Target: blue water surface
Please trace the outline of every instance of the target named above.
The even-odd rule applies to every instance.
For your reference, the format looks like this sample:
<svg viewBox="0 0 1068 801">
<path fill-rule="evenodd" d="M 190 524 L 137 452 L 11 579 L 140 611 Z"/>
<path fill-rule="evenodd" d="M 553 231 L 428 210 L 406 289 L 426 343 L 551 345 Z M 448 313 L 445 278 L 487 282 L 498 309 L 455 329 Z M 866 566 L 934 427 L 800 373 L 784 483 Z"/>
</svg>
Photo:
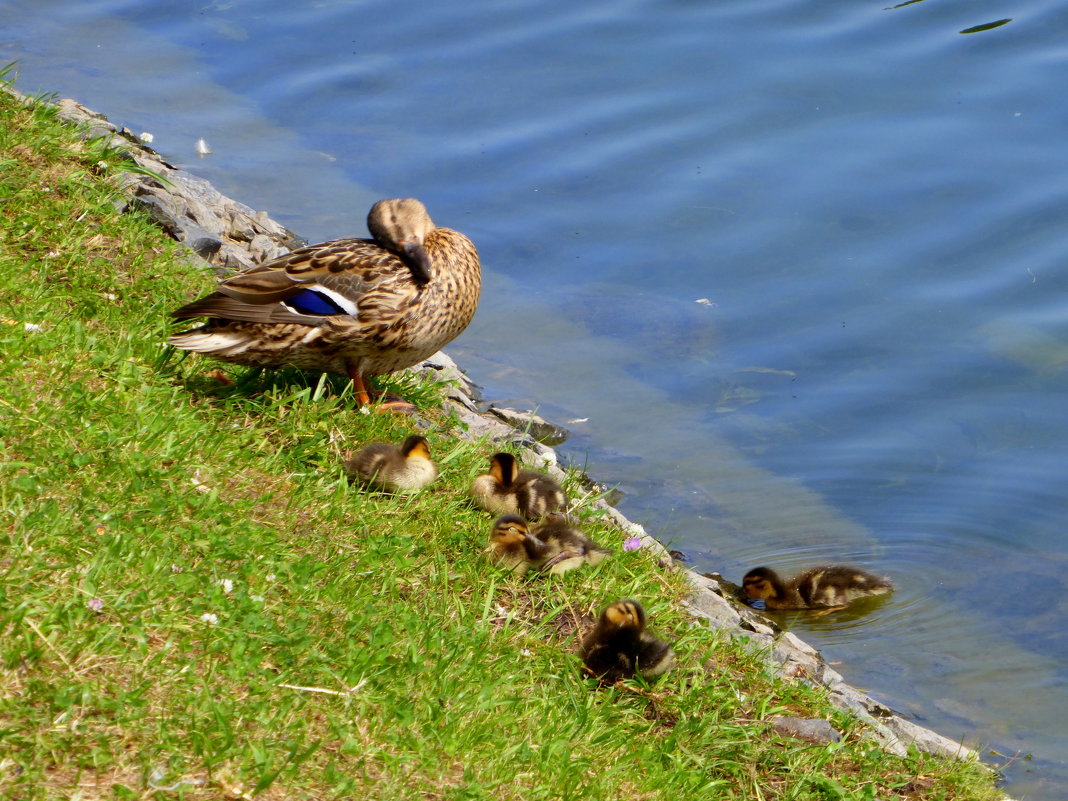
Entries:
<svg viewBox="0 0 1068 801">
<path fill-rule="evenodd" d="M 621 510 L 693 557 L 695 566 L 737 579 L 756 563 L 792 569 L 827 560 L 850 561 L 893 576 L 899 590 L 864 618 L 800 619 L 790 625 L 836 661 L 847 679 L 943 734 L 1007 754 L 1034 754 L 1007 767 L 1007 789 L 1020 798 L 1059 799 L 1068 783 L 1065 491 L 1068 436 L 1068 272 L 1060 239 L 1068 208 L 1067 9 L 1063 3 L 943 0 L 906 3 L 782 0 L 394 3 L 372 0 L 322 3 L 8 0 L 0 4 L 0 61 L 19 61 L 21 89 L 73 96 L 135 131 L 150 130 L 161 153 L 312 240 L 363 234 L 366 209 L 379 196 L 420 196 L 438 223 L 462 230 L 478 244 L 487 275 L 477 320 L 450 349 L 493 400 L 539 409 L 574 430 L 563 455 L 624 492 Z M 194 145 L 203 136 L 214 153 L 198 160 Z"/>
</svg>

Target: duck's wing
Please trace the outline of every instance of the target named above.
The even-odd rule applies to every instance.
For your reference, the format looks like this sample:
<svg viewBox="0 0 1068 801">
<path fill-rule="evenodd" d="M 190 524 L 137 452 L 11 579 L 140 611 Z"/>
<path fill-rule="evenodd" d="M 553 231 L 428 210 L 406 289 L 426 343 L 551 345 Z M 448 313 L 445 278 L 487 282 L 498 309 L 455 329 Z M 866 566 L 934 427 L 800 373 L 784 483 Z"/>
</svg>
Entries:
<svg viewBox="0 0 1068 801">
<path fill-rule="evenodd" d="M 305 325 L 321 325 L 330 319 L 345 316 L 358 317 L 363 301 L 370 295 L 383 295 L 373 305 L 396 305 L 387 301 L 387 297 L 415 292 L 417 287 L 408 268 L 399 258 L 372 241 L 361 239 L 340 239 L 295 250 L 279 258 L 244 271 L 222 281 L 215 292 L 180 308 L 171 315 L 177 319 L 208 317 L 264 323 L 299 323 Z"/>
</svg>

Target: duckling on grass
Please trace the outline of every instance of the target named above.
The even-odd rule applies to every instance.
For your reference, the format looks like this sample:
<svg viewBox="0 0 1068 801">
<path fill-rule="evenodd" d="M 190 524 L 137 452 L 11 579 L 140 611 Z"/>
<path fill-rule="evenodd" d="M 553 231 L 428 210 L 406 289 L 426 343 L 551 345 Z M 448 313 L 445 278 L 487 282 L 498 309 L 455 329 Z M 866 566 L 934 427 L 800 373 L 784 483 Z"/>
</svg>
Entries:
<svg viewBox="0 0 1068 801">
<path fill-rule="evenodd" d="M 671 670 L 676 660 L 671 645 L 646 631 L 646 615 L 640 603 L 634 600 L 622 600 L 611 604 L 602 611 L 593 629 L 582 642 L 580 652 L 587 672 L 598 677 L 602 683 L 611 683 L 638 675 L 649 681 Z"/>
<path fill-rule="evenodd" d="M 554 480 L 543 474 L 533 471 L 520 469 L 513 454 L 498 452 L 491 457 L 489 473 L 478 476 L 471 485 L 470 493 L 474 501 L 479 507 L 496 514 L 520 514 L 530 519 L 563 510 L 566 506 L 567 499 L 562 489 Z"/>
<path fill-rule="evenodd" d="M 369 444 L 343 463 L 343 467 L 349 475 L 377 488 L 395 492 L 412 492 L 420 490 L 434 481 L 438 475 L 438 468 L 431 458 L 427 439 L 419 435 L 411 435 L 400 446 L 379 442 Z"/>
<path fill-rule="evenodd" d="M 543 570 L 558 575 L 580 567 L 585 564 L 596 565 L 613 552 L 597 544 L 579 529 L 571 525 L 563 515 L 554 514 L 545 518 L 532 529 L 535 537 L 549 546 L 553 554 L 542 566 Z"/>
<path fill-rule="evenodd" d="M 749 571 L 743 578 L 742 591 L 748 599 L 764 601 L 766 608 L 775 610 L 822 609 L 829 611 L 843 608 L 858 598 L 885 594 L 892 591 L 893 585 L 890 580 L 861 569 L 845 565 L 829 565 L 808 569 L 789 579 L 782 579 L 777 572 L 767 567 L 759 567 Z"/>
<path fill-rule="evenodd" d="M 531 570 L 539 570 L 553 554 L 551 546 L 530 534 L 526 520 L 517 515 L 509 514 L 500 517 L 496 520 L 490 534 L 490 541 L 486 551 L 492 561 L 500 567 L 510 570 L 521 576 Z"/>
</svg>

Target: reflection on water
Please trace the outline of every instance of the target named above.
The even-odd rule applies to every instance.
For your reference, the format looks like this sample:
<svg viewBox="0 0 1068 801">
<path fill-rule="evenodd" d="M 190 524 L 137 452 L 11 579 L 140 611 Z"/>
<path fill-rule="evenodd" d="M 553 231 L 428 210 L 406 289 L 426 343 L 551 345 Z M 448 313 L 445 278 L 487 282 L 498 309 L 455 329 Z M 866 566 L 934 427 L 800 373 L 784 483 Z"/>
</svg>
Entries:
<svg viewBox="0 0 1068 801">
<path fill-rule="evenodd" d="M 1013 794 L 1055 799 L 1068 778 L 1065 606 L 1068 551 L 1063 531 L 1068 379 L 1068 273 L 1063 256 L 1064 184 L 1063 13 L 1052 0 L 1031 4 L 1028 18 L 978 25 L 953 3 L 860 4 L 848 2 L 523 2 L 497 5 L 423 4 L 404 12 L 380 0 L 323 4 L 17 0 L 0 6 L 0 61 L 20 60 L 22 90 L 58 89 L 134 129 L 152 131 L 157 149 L 314 241 L 362 233 L 365 211 L 378 196 L 419 195 L 439 223 L 463 230 L 478 244 L 487 273 L 479 315 L 451 351 L 496 402 L 533 407 L 574 430 L 563 454 L 624 492 L 622 510 L 705 569 L 736 580 L 758 563 L 789 572 L 824 562 L 852 563 L 893 577 L 897 590 L 871 607 L 822 616 L 790 615 L 787 624 L 838 661 L 846 678 L 950 737 L 1036 754 L 1037 777 L 1020 762 L 1007 769 Z M 193 146 L 203 136 L 215 153 L 198 161 Z"/>
</svg>

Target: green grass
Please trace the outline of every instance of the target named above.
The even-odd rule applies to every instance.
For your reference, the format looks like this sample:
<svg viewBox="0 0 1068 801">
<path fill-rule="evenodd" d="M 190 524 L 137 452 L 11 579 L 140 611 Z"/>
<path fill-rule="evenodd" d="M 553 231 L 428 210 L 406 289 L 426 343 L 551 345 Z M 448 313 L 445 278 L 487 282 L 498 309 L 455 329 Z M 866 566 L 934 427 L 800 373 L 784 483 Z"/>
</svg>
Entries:
<svg viewBox="0 0 1068 801">
<path fill-rule="evenodd" d="M 344 382 L 291 372 L 259 373 L 180 356 L 165 346 L 169 311 L 210 288 L 213 279 L 144 219 L 116 214 L 109 176 L 124 164 L 97 142 L 80 142 L 45 103 L 22 105 L 0 92 L 0 436 L 0 796 L 5 798 L 524 799 L 982 799 L 998 797 L 984 768 L 922 756 L 889 757 L 862 737 L 863 726 L 829 707 L 820 692 L 772 678 L 758 659 L 722 635 L 694 625 L 676 608 L 685 586 L 645 552 L 619 553 L 598 567 L 544 580 L 522 581 L 489 566 L 482 555 L 491 519 L 468 504 L 464 490 L 486 463 L 492 446 L 458 439 L 456 421 L 431 409 L 429 437 L 443 477 L 424 494 L 393 497 L 351 487 L 340 470 L 341 453 L 373 439 L 401 440 L 413 424 L 407 418 L 356 411 Z M 580 674 L 575 639 L 604 604 L 626 596 L 642 600 L 658 633 L 675 641 L 681 667 L 651 688 L 636 683 L 599 690 Z M 771 735 L 763 719 L 775 712 L 828 717 L 847 735 L 841 744 L 816 746 Z M 623 535 L 593 520 L 587 530 L 618 549 Z M 404 387 L 432 406 L 435 387 Z"/>
</svg>

